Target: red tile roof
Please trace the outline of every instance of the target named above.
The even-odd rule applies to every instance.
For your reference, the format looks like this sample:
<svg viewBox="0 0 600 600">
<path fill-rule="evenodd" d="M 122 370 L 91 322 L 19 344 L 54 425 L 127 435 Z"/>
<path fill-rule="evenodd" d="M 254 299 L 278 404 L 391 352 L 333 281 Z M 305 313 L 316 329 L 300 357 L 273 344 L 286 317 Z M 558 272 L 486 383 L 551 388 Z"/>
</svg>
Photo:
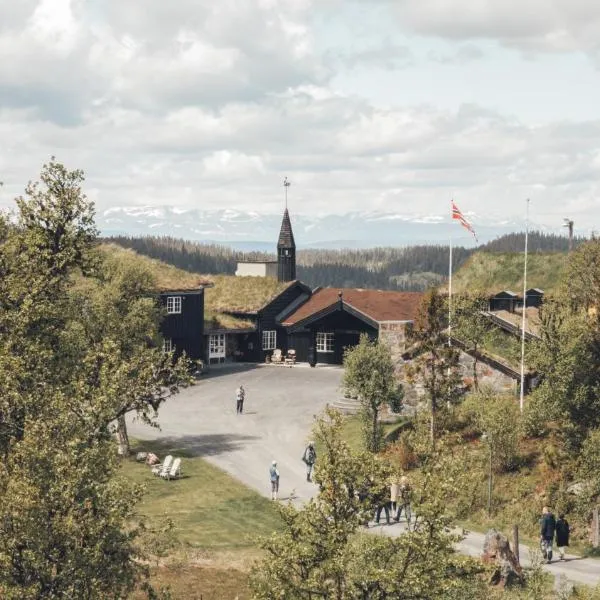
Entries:
<svg viewBox="0 0 600 600">
<path fill-rule="evenodd" d="M 321 288 L 314 293 L 311 298 L 285 319 L 283 325 L 293 325 L 318 312 L 332 305 L 339 300 L 339 293 L 342 292 L 342 298 L 343 302 L 375 321 L 414 321 L 423 294 L 418 292 L 409 292 L 387 291 L 368 289 L 340 288 Z"/>
</svg>

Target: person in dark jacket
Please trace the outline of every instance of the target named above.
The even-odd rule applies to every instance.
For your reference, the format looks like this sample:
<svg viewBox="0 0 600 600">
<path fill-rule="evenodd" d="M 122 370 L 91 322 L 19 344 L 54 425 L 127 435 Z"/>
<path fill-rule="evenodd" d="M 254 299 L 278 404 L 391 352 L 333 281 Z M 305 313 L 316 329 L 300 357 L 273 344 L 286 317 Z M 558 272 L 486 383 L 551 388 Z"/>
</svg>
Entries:
<svg viewBox="0 0 600 600">
<path fill-rule="evenodd" d="M 555 532 L 556 543 L 560 557 L 560 560 L 564 560 L 565 552 L 565 547 L 569 547 L 569 540 L 570 528 L 568 523 L 563 514 L 560 514 L 558 519 L 556 523 Z"/>
<path fill-rule="evenodd" d="M 552 548 L 556 527 L 556 521 L 554 516 L 548 507 L 543 507 L 540 534 L 543 557 L 546 559 L 547 563 L 550 563 L 552 559 Z"/>
</svg>

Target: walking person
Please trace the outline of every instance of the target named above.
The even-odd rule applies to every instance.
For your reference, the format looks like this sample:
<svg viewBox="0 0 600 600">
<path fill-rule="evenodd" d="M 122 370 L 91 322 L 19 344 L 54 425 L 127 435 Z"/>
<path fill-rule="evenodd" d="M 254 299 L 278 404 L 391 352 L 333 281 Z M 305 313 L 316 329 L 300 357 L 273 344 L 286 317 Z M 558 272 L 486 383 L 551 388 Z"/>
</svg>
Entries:
<svg viewBox="0 0 600 600">
<path fill-rule="evenodd" d="M 407 528 L 410 529 L 411 519 L 412 515 L 411 508 L 411 489 L 409 481 L 406 476 L 402 476 L 399 483 L 397 506 L 397 511 L 394 520 L 399 523 L 403 509 L 407 523 Z"/>
<path fill-rule="evenodd" d="M 315 462 L 317 457 L 315 448 L 314 447 L 314 442 L 310 441 L 305 449 L 302 457 L 302 461 L 306 464 L 306 471 L 307 469 L 306 479 L 307 483 L 312 481 L 311 477 Z"/>
<path fill-rule="evenodd" d="M 387 484 L 388 483 L 378 482 L 373 484 L 371 494 L 372 492 L 372 498 L 373 504 L 376 508 L 375 519 L 376 524 L 379 524 L 382 511 L 385 511 L 386 523 L 390 526 L 390 512 L 389 507 L 390 503 L 389 494 L 389 488 Z"/>
<path fill-rule="evenodd" d="M 560 514 L 559 518 L 556 522 L 555 531 L 555 537 L 560 559 L 562 561 L 565 557 L 565 548 L 569 546 L 569 541 L 570 529 L 568 521 L 565 518 L 564 514 Z"/>
<path fill-rule="evenodd" d="M 244 386 L 240 384 L 236 391 L 236 413 L 238 414 L 242 414 L 243 412 L 243 407 L 245 396 L 245 391 L 243 387 Z"/>
<path fill-rule="evenodd" d="M 270 476 L 271 490 L 271 500 L 278 500 L 279 482 L 280 476 L 279 471 L 277 467 L 277 462 L 273 459 L 269 472 Z"/>
<path fill-rule="evenodd" d="M 552 546 L 556 528 L 556 519 L 548 507 L 543 507 L 540 533 L 542 553 L 548 564 L 552 561 L 553 550 Z"/>
</svg>

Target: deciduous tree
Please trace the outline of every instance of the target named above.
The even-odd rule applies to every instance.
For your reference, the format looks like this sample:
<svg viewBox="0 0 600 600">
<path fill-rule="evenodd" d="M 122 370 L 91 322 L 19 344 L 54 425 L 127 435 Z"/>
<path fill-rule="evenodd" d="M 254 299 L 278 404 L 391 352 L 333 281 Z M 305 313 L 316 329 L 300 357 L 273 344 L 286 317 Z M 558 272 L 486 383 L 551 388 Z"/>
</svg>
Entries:
<svg viewBox="0 0 600 600">
<path fill-rule="evenodd" d="M 19 198 L 16 224 L 4 226 L 0 247 L 0 507 L 0 597 L 8 599 L 82 598 L 86 599 L 123 598 L 146 577 L 136 540 L 142 524 L 134 511 L 143 490 L 120 477 L 113 437 L 115 420 L 132 410 L 154 422 L 159 404 L 185 382 L 183 364 L 175 364 L 157 348 L 135 337 L 123 339 L 139 325 L 149 325 L 143 331 L 153 330 L 155 308 L 148 299 L 137 298 L 123 311 L 110 288 L 116 277 L 102 282 L 102 264 L 94 254 L 95 233 L 92 205 L 82 193 L 83 175 L 52 161 L 43 167 L 40 184 L 29 184 L 25 198 Z"/>
<path fill-rule="evenodd" d="M 362 335 L 358 345 L 345 351 L 344 358 L 344 385 L 347 391 L 357 395 L 361 403 L 365 445 L 367 449 L 376 452 L 380 449 L 382 438 L 381 425 L 379 419 L 379 410 L 386 404 L 392 406 L 396 411 L 400 408 L 403 395 L 403 390 L 396 377 L 389 347 L 378 341 L 370 341 L 367 335 Z"/>
<path fill-rule="evenodd" d="M 460 375 L 458 369 L 459 354 L 456 348 L 448 344 L 448 315 L 446 298 L 433 289 L 424 295 L 410 336 L 416 347 L 415 351 L 416 355 L 413 369 L 422 379 L 430 404 L 430 441 L 435 444 L 436 434 L 436 414 L 442 404 L 454 402 L 459 396 Z"/>
<path fill-rule="evenodd" d="M 456 296 L 453 300 L 454 311 L 453 311 L 452 336 L 455 337 L 463 343 L 467 352 L 473 357 L 473 383 L 475 390 L 479 390 L 479 385 L 477 368 L 478 362 L 478 354 L 485 341 L 487 335 L 490 331 L 491 327 L 490 321 L 484 312 L 487 308 L 487 299 L 482 296 L 472 296 L 464 295 Z"/>
<path fill-rule="evenodd" d="M 319 494 L 300 509 L 289 505 L 281 507 L 283 530 L 262 541 L 261 545 L 268 555 L 253 571 L 250 583 L 255 597 L 260 600 L 288 599 L 293 600 L 352 600 L 356 599 L 385 600 L 395 598 L 410 600 L 441 600 L 453 598 L 473 598 L 469 591 L 477 568 L 476 563 L 455 553 L 453 546 L 458 538 L 450 532 L 452 517 L 447 505 L 447 498 L 456 494 L 456 487 L 460 486 L 462 465 L 452 465 L 451 459 L 440 454 L 432 455 L 423 465 L 422 474 L 413 486 L 417 505 L 414 529 L 398 537 L 372 536 L 361 532 L 361 525 L 373 507 L 367 502 L 362 502 L 356 493 L 366 480 L 383 476 L 381 463 L 371 453 L 353 454 L 341 436 L 341 417 L 334 411 L 317 421 L 315 435 L 322 447 L 314 477 L 319 486 Z"/>
</svg>

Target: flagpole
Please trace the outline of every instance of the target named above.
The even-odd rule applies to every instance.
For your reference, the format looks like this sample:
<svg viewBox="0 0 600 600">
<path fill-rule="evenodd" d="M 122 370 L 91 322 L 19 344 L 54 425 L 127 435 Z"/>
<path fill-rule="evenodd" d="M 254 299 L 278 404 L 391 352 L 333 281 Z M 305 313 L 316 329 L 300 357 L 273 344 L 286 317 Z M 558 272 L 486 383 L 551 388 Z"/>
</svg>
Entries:
<svg viewBox="0 0 600 600">
<path fill-rule="evenodd" d="M 453 251 L 453 244 L 452 235 L 450 235 L 449 252 L 449 275 L 448 298 L 448 345 L 451 346 L 452 345 L 451 340 L 452 314 L 452 273 Z"/>
<path fill-rule="evenodd" d="M 520 411 L 523 412 L 524 406 L 524 392 L 525 370 L 525 366 L 524 362 L 525 358 L 525 338 L 526 316 L 527 268 L 528 246 L 529 214 L 529 206 L 530 200 L 527 198 L 526 205 L 526 227 L 525 238 L 524 261 L 523 295 L 522 321 L 521 336 L 521 366 L 520 389 Z"/>
</svg>

